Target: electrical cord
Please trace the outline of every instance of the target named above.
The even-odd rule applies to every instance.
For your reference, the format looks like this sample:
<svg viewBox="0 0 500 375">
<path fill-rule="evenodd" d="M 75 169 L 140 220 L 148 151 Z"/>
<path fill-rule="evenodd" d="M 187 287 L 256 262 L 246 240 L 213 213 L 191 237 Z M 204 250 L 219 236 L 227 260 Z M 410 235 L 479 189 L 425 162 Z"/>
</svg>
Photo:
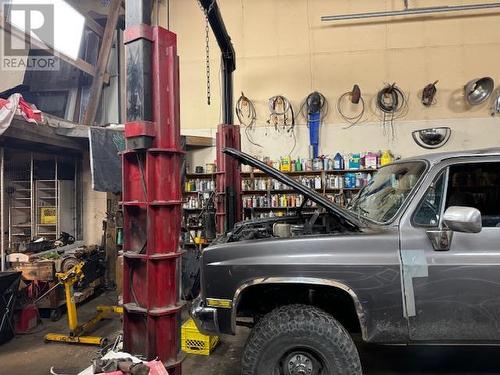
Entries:
<svg viewBox="0 0 500 375">
<path fill-rule="evenodd" d="M 270 117 L 267 123 L 274 125 L 275 129 L 279 131 L 278 127 L 281 117 L 283 129 L 289 132 L 295 127 L 295 116 L 292 105 L 289 100 L 285 97 L 281 95 L 277 95 L 272 97 L 268 99 L 268 105 L 270 113 Z"/>
<path fill-rule="evenodd" d="M 390 127 L 390 133 L 393 141 L 396 137 L 394 125 L 394 121 L 399 118 L 405 116 L 408 110 L 408 100 L 403 91 L 394 83 L 392 84 L 388 84 L 378 92 L 375 101 L 375 105 L 382 115 L 383 131 L 385 136 L 388 132 L 387 128 Z"/>
<path fill-rule="evenodd" d="M 360 104 L 360 108 L 359 112 L 351 116 L 345 114 L 345 112 L 343 109 L 342 104 L 347 97 L 352 97 L 354 92 L 348 91 L 340 96 L 337 102 L 337 110 L 341 116 L 345 121 L 350 124 L 343 129 L 347 129 L 359 123 L 363 117 L 365 112 L 365 103 L 363 97 L 359 96 L 358 106 Z M 350 102 L 354 104 L 351 98 Z"/>
<path fill-rule="evenodd" d="M 379 110 L 384 113 L 394 115 L 398 114 L 400 115 L 394 118 L 398 118 L 405 114 L 405 110 L 407 109 L 408 103 L 407 99 L 403 91 L 395 83 L 387 85 L 378 92 L 376 99 L 376 105 Z"/>
<path fill-rule="evenodd" d="M 254 105 L 252 101 L 245 96 L 242 91 L 241 95 L 236 104 L 236 114 L 241 126 L 244 126 L 245 132 L 247 139 L 250 143 L 254 145 L 262 148 L 262 146 L 254 141 L 251 133 L 254 129 L 254 127 L 256 120 L 256 110 Z"/>
<path fill-rule="evenodd" d="M 279 126 L 281 121 L 281 127 L 283 131 L 290 135 L 293 139 L 293 145 L 289 153 L 290 156 L 294 150 L 297 142 L 295 132 L 295 113 L 292 105 L 290 101 L 285 97 L 281 95 L 277 95 L 272 97 L 268 101 L 268 105 L 270 113 L 270 117 L 266 124 L 273 124 L 276 130 L 279 134 L 280 130 Z M 267 126 L 266 128 L 266 136 L 267 134 Z"/>
</svg>

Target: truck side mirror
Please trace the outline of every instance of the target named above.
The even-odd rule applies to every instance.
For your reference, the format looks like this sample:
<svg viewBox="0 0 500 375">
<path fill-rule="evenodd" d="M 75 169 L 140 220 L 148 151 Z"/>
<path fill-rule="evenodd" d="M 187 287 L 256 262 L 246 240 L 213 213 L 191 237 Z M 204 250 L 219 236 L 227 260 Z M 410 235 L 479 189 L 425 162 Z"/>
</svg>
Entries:
<svg viewBox="0 0 500 375">
<path fill-rule="evenodd" d="M 445 212 L 443 216 L 443 222 L 447 228 L 457 232 L 470 233 L 477 233 L 481 232 L 482 228 L 482 219 L 480 211 L 477 209 L 472 207 L 450 206 Z"/>
<path fill-rule="evenodd" d="M 451 243 L 453 236 L 453 232 L 472 233 L 479 233 L 482 229 L 482 220 L 480 211 L 475 208 L 470 207 L 452 206 L 445 211 L 443 218 L 443 223 L 445 227 L 435 230 L 428 230 L 427 234 L 433 246 L 434 250 L 439 251 L 446 251 L 450 249 Z"/>
</svg>

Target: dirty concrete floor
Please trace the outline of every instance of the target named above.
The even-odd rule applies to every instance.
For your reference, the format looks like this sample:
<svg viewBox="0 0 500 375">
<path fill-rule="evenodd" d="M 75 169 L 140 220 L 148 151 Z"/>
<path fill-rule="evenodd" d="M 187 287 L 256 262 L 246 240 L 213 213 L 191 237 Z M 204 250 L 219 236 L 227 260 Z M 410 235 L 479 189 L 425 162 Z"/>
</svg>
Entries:
<svg viewBox="0 0 500 375">
<path fill-rule="evenodd" d="M 467 348 L 459 347 L 390 347 L 361 345 L 359 345 L 365 375 L 433 375 L 437 374 L 458 375 L 499 374 L 498 348 L 474 347 Z M 47 319 L 43 319 L 43 325 L 39 327 L 35 333 L 18 337 L 0 347 L 0 374 L 16 374 L 45 375 L 50 373 L 50 367 L 55 366 L 66 374 L 76 374 L 90 364 L 91 359 L 97 357 L 97 348 L 93 347 L 59 344 L 55 343 L 44 344 L 43 337 L 46 332 L 64 333 L 66 329 L 65 315 L 59 322 L 51 322 Z M 236 337 L 223 337 L 222 341 L 210 357 L 198 356 L 188 356 L 183 364 L 183 373 L 187 375 L 240 375 L 239 363 L 242 349 L 249 331 L 245 328 L 240 328 Z M 100 304 L 110 305 L 114 303 L 111 295 L 104 294 L 88 302 L 78 310 L 81 321 L 88 319 L 94 314 L 96 306 Z M 113 339 L 121 329 L 121 323 L 119 319 L 103 321 L 96 333 Z"/>
</svg>

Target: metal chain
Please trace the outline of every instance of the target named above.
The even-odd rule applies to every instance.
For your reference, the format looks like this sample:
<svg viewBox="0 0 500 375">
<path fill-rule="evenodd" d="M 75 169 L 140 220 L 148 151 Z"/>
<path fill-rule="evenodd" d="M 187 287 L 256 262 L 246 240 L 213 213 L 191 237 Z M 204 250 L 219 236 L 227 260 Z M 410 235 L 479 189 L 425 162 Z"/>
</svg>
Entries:
<svg viewBox="0 0 500 375">
<path fill-rule="evenodd" d="M 211 106 L 211 84 L 210 55 L 210 38 L 209 40 L 210 28 L 209 21 L 208 17 L 213 8 L 215 4 L 216 0 L 212 0 L 212 1 L 208 9 L 209 10 L 205 10 L 200 1 L 198 0 L 200 7 L 204 13 L 206 22 L 205 27 L 205 32 L 206 36 L 205 41 L 206 64 L 207 94 L 207 104 Z"/>
<path fill-rule="evenodd" d="M 210 105 L 211 103 L 211 91 L 210 70 L 210 61 L 209 30 L 209 25 L 208 16 L 206 16 L 206 25 L 205 29 L 206 33 L 206 74 L 207 83 L 206 81 L 207 87 L 207 104 Z"/>
</svg>

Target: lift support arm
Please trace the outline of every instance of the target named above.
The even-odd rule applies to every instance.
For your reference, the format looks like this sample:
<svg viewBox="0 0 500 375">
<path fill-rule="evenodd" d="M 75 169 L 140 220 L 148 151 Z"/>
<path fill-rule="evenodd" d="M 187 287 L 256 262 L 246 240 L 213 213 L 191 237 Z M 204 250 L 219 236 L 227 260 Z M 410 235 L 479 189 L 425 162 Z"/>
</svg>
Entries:
<svg viewBox="0 0 500 375">
<path fill-rule="evenodd" d="M 216 1 L 214 0 L 200 0 L 201 5 L 208 14 L 208 20 L 222 54 L 222 71 L 223 101 L 223 122 L 226 124 L 233 124 L 234 120 L 233 115 L 233 73 L 236 68 L 236 58 L 235 51 L 223 20 L 220 10 Z"/>
</svg>

